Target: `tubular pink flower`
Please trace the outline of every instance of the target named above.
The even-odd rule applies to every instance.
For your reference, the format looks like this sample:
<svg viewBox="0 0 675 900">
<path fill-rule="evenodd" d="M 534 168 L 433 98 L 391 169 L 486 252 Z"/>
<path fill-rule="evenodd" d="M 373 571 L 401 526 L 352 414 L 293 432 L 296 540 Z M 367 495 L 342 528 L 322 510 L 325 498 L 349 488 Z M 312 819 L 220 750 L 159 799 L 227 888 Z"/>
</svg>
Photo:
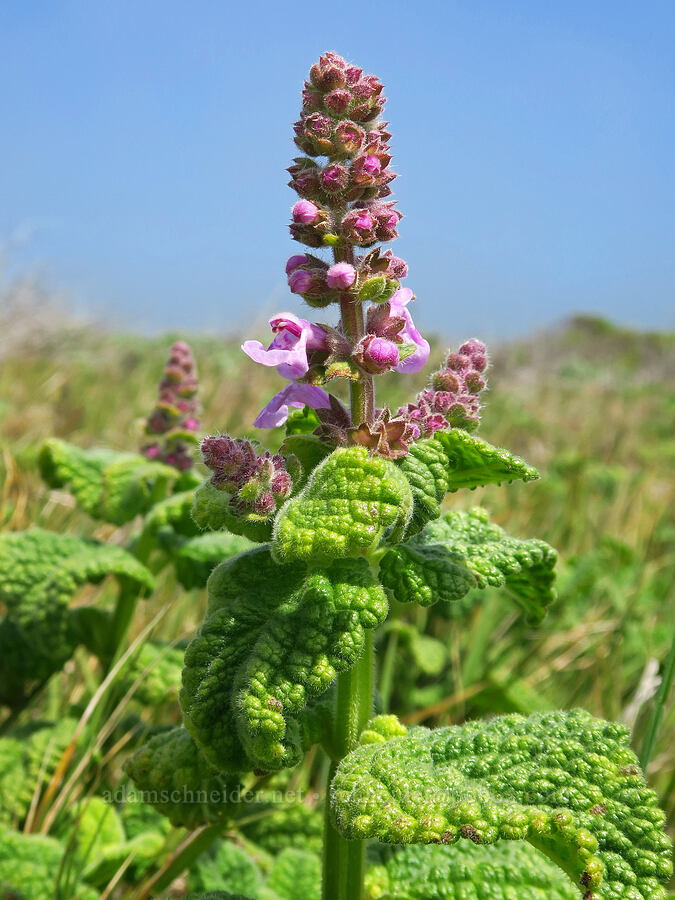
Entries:
<svg viewBox="0 0 675 900">
<path fill-rule="evenodd" d="M 253 360 L 263 365 L 276 367 L 279 374 L 286 378 L 293 380 L 305 374 L 309 368 L 307 353 L 312 350 L 325 349 L 325 332 L 318 326 L 287 312 L 278 314 L 269 321 L 275 337 L 267 348 L 258 341 L 245 341 L 241 349 Z"/>
<path fill-rule="evenodd" d="M 306 200 L 301 200 L 296 202 L 292 208 L 292 217 L 294 222 L 298 224 L 313 224 L 319 217 L 319 209 L 313 202 Z"/>
<path fill-rule="evenodd" d="M 326 277 L 329 287 L 339 290 L 349 289 L 356 279 L 356 271 L 353 265 L 346 262 L 341 262 L 333 265 L 328 269 Z"/>
<path fill-rule="evenodd" d="M 405 325 L 399 335 L 403 343 L 414 344 L 417 350 L 396 366 L 396 371 L 400 373 L 414 373 L 420 371 L 428 361 L 430 350 L 429 344 L 422 336 L 415 326 L 411 315 L 407 308 L 407 304 L 415 298 L 411 288 L 399 288 L 390 300 L 391 317 L 402 317 L 405 321 Z"/>
<path fill-rule="evenodd" d="M 306 405 L 313 409 L 330 408 L 330 396 L 321 388 L 317 386 L 292 382 L 276 395 L 272 399 L 263 409 L 253 423 L 256 428 L 270 428 L 277 427 L 285 423 L 290 411 L 290 407 L 301 408 Z"/>
</svg>

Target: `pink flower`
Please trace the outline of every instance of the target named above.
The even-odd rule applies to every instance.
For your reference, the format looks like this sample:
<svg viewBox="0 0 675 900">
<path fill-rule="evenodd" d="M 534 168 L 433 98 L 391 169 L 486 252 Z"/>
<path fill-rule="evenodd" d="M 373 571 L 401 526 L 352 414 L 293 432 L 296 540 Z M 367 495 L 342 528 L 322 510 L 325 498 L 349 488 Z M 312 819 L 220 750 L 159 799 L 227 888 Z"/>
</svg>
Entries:
<svg viewBox="0 0 675 900">
<path fill-rule="evenodd" d="M 430 352 L 430 346 L 417 329 L 407 308 L 407 304 L 415 297 L 410 288 L 399 288 L 389 301 L 392 317 L 402 317 L 405 321 L 405 325 L 399 334 L 403 343 L 414 344 L 417 348 L 413 354 L 409 356 L 396 366 L 396 371 L 400 373 L 414 373 L 420 371 L 427 362 Z"/>
<path fill-rule="evenodd" d="M 268 428 L 277 427 L 285 423 L 290 411 L 290 407 L 301 408 L 306 405 L 313 409 L 330 408 L 330 399 L 328 394 L 321 388 L 317 386 L 292 382 L 274 397 L 263 409 L 254 422 L 254 426 L 260 428 Z"/>
<path fill-rule="evenodd" d="M 296 202 L 292 208 L 292 217 L 294 222 L 298 224 L 313 224 L 319 217 L 319 209 L 313 202 L 306 200 L 301 200 Z"/>
<path fill-rule="evenodd" d="M 354 282 L 356 278 L 356 270 L 352 265 L 346 262 L 341 262 L 335 264 L 329 268 L 326 276 L 329 287 L 339 290 L 343 290 L 349 288 Z"/>
<path fill-rule="evenodd" d="M 309 367 L 307 356 L 308 351 L 325 348 L 325 332 L 319 327 L 290 313 L 281 313 L 269 320 L 275 336 L 268 348 L 258 341 L 245 341 L 241 349 L 253 360 L 265 366 L 274 366 L 282 377 L 293 379 L 300 377 L 308 371 Z"/>
</svg>

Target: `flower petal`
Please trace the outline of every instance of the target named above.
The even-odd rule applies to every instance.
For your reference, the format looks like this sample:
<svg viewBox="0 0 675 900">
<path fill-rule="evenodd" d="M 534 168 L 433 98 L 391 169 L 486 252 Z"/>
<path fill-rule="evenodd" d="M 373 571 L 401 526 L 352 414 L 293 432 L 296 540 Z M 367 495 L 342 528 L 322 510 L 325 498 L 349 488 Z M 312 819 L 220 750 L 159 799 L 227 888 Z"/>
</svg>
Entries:
<svg viewBox="0 0 675 900">
<path fill-rule="evenodd" d="M 430 353 L 430 346 L 415 326 L 411 315 L 407 308 L 407 304 L 415 298 L 411 288 L 399 288 L 389 301 L 392 317 L 402 317 L 406 324 L 399 334 L 403 342 L 413 344 L 417 347 L 416 351 L 401 362 L 395 369 L 398 373 L 414 373 L 420 371 L 427 363 Z"/>
<path fill-rule="evenodd" d="M 254 422 L 254 426 L 260 428 L 268 428 L 277 427 L 284 424 L 287 419 L 291 407 L 301 408 L 306 405 L 314 409 L 330 407 L 330 396 L 321 388 L 316 386 L 292 382 L 276 395 L 272 399 L 263 409 Z"/>
</svg>

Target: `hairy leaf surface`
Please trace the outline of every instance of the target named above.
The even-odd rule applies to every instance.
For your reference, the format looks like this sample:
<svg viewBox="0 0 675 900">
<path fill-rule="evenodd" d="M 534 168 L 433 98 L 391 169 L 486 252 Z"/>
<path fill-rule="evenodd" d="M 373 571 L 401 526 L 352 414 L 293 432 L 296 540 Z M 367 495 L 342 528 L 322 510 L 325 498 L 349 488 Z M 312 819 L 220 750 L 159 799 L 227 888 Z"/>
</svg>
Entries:
<svg viewBox="0 0 675 900">
<path fill-rule="evenodd" d="M 208 616 L 186 651 L 181 702 L 186 725 L 216 767 L 234 772 L 254 767 L 274 769 L 296 764 L 304 746 L 315 738 L 306 732 L 317 718 L 309 702 L 325 693 L 338 672 L 349 668 L 362 653 L 366 630 L 383 622 L 387 611 L 386 595 L 363 559 L 339 560 L 323 572 L 308 572 L 303 565 L 278 566 L 267 547 L 257 548 L 220 564 L 208 582 Z"/>
<path fill-rule="evenodd" d="M 443 499 L 448 492 L 454 492 L 461 488 L 471 489 L 489 484 L 507 482 L 515 480 L 530 481 L 539 478 L 537 470 L 505 449 L 495 447 L 484 440 L 461 429 L 453 428 L 448 431 L 439 432 L 432 438 L 424 439 L 413 444 L 408 455 L 400 461 L 399 466 L 409 480 L 414 498 L 414 511 L 406 532 L 410 535 L 416 534 L 430 521 L 440 516 Z"/>
<path fill-rule="evenodd" d="M 77 633 L 68 610 L 69 600 L 84 583 L 99 583 L 108 574 L 116 575 L 122 582 L 132 584 L 139 590 L 153 588 L 153 578 L 149 570 L 122 548 L 72 536 L 35 529 L 19 533 L 4 533 L 0 535 L 0 602 L 5 608 L 5 617 L 0 623 L 0 702 L 14 703 L 22 696 L 28 684 L 42 681 L 59 669 L 71 656 L 77 642 Z"/>
<path fill-rule="evenodd" d="M 453 843 L 462 838 L 485 846 L 501 840 L 526 840 L 558 864 L 570 877 L 585 900 L 658 900 L 667 896 L 662 884 L 672 873 L 670 841 L 662 830 L 665 816 L 658 808 L 656 795 L 646 785 L 624 726 L 596 719 L 581 710 L 533 715 L 529 718 L 513 715 L 433 731 L 413 727 L 406 736 L 364 745 L 342 760 L 333 783 L 333 803 L 340 829 L 349 838 L 373 838 L 390 843 Z"/>
<path fill-rule="evenodd" d="M 366 875 L 365 900 L 575 900 L 580 894 L 566 874 L 544 856 L 525 843 L 500 841 L 495 846 L 485 847 L 465 842 L 456 846 L 412 845 L 404 846 L 387 855 L 383 862 L 370 868 Z"/>
<path fill-rule="evenodd" d="M 106 449 L 85 450 L 58 439 L 48 439 L 42 447 L 39 457 L 39 465 L 42 476 L 51 488 L 64 488 L 71 492 L 80 506 L 93 517 L 120 525 L 147 511 L 164 496 L 168 485 L 174 482 L 180 475 L 175 469 L 158 462 L 150 461 L 140 454 L 120 453 Z"/>
<path fill-rule="evenodd" d="M 230 801 L 232 793 L 236 791 L 239 782 L 216 772 L 185 728 L 177 727 L 153 737 L 134 754 L 125 764 L 125 770 L 149 803 L 169 818 L 173 825 L 194 828 L 205 823 L 219 821 L 231 813 L 232 805 Z"/>
<path fill-rule="evenodd" d="M 187 589 L 202 588 L 206 585 L 209 577 L 216 566 L 225 560 L 243 552 L 252 547 L 252 542 L 245 537 L 225 532 L 208 532 L 186 541 L 175 554 L 174 561 L 177 579 L 182 586 Z"/>
<path fill-rule="evenodd" d="M 438 521 L 429 523 L 423 531 L 408 541 L 387 551 L 380 564 L 380 576 L 383 584 L 402 602 L 415 602 L 428 606 L 439 601 L 461 600 L 471 588 L 507 587 L 517 602 L 532 619 L 539 620 L 545 615 L 547 606 L 555 599 L 554 583 L 557 554 L 547 543 L 536 539 L 522 540 L 508 536 L 499 526 L 490 523 L 486 511 L 477 509 L 451 512 Z"/>
<path fill-rule="evenodd" d="M 318 564 L 327 564 L 340 557 L 354 557 L 365 554 L 376 547 L 385 532 L 391 529 L 392 539 L 401 534 L 412 511 L 412 495 L 407 479 L 396 465 L 381 457 L 371 456 L 363 446 L 336 450 L 314 470 L 306 486 L 298 496 L 288 501 L 279 512 L 276 520 L 273 549 L 276 559 L 283 563 L 298 560 Z"/>
</svg>

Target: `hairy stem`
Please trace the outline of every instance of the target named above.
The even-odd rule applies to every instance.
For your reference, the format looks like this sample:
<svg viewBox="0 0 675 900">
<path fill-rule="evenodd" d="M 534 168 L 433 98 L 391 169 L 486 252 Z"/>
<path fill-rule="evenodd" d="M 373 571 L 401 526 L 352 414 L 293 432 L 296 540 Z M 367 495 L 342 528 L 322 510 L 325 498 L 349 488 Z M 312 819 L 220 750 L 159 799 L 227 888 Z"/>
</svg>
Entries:
<svg viewBox="0 0 675 900">
<path fill-rule="evenodd" d="M 373 692 L 373 663 L 372 636 L 368 631 L 362 656 L 352 669 L 338 676 L 334 744 L 339 760 L 356 747 L 360 733 L 372 716 Z M 333 761 L 328 775 L 325 806 L 322 900 L 361 900 L 363 886 L 365 842 L 361 841 L 347 841 L 336 829 L 330 806 L 330 788 L 337 764 Z"/>
</svg>

